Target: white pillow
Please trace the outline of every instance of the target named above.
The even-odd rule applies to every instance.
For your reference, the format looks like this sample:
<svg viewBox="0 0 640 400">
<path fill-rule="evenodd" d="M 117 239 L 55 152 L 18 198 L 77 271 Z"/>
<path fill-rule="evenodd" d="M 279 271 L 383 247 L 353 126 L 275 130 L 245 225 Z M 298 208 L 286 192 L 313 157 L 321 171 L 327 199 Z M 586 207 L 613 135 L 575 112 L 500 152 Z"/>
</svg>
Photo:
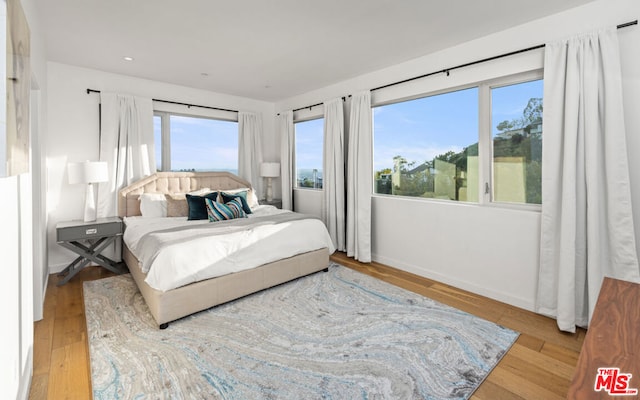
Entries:
<svg viewBox="0 0 640 400">
<path fill-rule="evenodd" d="M 177 193 L 171 193 L 170 196 L 172 196 L 174 200 L 181 199 L 185 199 L 186 201 L 186 194 L 192 195 L 203 196 L 214 191 L 209 188 L 202 188 L 197 190 L 189 192 L 183 193 L 185 192 Z"/>
<path fill-rule="evenodd" d="M 209 188 L 202 188 L 197 190 L 189 192 L 187 193 L 191 195 L 196 195 L 201 196 L 212 192 L 214 191 Z"/>
<path fill-rule="evenodd" d="M 141 213 L 143 217 L 167 217 L 167 203 L 165 195 L 161 193 L 144 193 L 140 195 L 140 207 Z"/>
<path fill-rule="evenodd" d="M 257 207 L 259 204 L 258 198 L 254 189 L 250 189 L 248 193 L 247 200 L 250 207 L 251 208 Z"/>
</svg>

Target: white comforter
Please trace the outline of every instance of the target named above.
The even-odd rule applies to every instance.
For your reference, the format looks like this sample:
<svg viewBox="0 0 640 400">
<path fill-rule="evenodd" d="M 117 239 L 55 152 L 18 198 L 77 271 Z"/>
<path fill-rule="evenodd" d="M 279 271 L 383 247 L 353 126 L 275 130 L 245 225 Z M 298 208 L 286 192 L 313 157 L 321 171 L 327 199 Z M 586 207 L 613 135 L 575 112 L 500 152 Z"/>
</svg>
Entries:
<svg viewBox="0 0 640 400">
<path fill-rule="evenodd" d="M 194 282 L 248 269 L 285 258 L 326 247 L 331 255 L 335 249 L 325 226 L 320 220 L 313 218 L 297 220 L 289 220 L 294 215 L 289 211 L 279 210 L 271 206 L 260 206 L 246 219 L 210 223 L 206 220 L 198 221 L 187 221 L 185 217 L 162 218 L 125 217 L 126 230 L 123 237 L 124 241 L 133 254 L 141 261 L 143 272 L 147 273 L 146 282 L 155 289 L 165 291 Z M 276 221 L 269 220 L 273 214 Z M 278 217 L 286 222 L 277 221 Z"/>
</svg>

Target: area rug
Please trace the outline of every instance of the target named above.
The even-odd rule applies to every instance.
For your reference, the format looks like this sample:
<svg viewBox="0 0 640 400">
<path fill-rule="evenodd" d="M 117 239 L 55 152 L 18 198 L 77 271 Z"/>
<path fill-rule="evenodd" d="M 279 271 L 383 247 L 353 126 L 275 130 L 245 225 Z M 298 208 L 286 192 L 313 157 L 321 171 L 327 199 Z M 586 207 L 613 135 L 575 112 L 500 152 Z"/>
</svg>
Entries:
<svg viewBox="0 0 640 400">
<path fill-rule="evenodd" d="M 84 296 L 89 342 L 93 394 L 95 399 L 426 399 L 466 399 L 472 394 L 517 338 L 516 332 L 339 265 L 333 263 L 327 272 L 320 272 L 193 315 L 171 323 L 167 330 L 159 330 L 132 278 L 127 274 L 84 283 Z"/>
</svg>

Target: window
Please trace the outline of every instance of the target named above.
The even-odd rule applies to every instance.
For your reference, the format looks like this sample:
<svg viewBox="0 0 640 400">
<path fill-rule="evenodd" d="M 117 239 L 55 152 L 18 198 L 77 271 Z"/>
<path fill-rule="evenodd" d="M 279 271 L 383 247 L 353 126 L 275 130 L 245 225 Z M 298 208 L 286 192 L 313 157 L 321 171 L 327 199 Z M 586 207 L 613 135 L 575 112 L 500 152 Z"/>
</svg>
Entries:
<svg viewBox="0 0 640 400">
<path fill-rule="evenodd" d="M 238 122 L 166 113 L 154 114 L 154 127 L 155 149 L 157 169 L 164 171 L 227 171 L 237 174 L 238 162 Z"/>
<path fill-rule="evenodd" d="M 477 201 L 478 185 L 478 87 L 467 89 L 374 108 L 374 149 L 375 193 L 464 201 Z"/>
<path fill-rule="evenodd" d="M 323 161 L 323 145 L 324 119 L 322 118 L 295 123 L 295 154 L 296 188 L 318 189 L 322 189 L 323 179 L 322 171 Z"/>
<path fill-rule="evenodd" d="M 526 204 L 541 204 L 542 84 L 542 80 L 529 76 L 482 83 L 477 86 L 381 106 L 374 108 L 374 193 L 469 202 L 492 202 Z"/>
<path fill-rule="evenodd" d="M 542 97 L 543 87 L 542 80 L 528 82 L 499 87 L 491 88 L 493 157 L 492 161 L 493 183 L 493 200 L 497 202 L 528 203 L 541 204 L 541 173 L 542 151 Z"/>
</svg>

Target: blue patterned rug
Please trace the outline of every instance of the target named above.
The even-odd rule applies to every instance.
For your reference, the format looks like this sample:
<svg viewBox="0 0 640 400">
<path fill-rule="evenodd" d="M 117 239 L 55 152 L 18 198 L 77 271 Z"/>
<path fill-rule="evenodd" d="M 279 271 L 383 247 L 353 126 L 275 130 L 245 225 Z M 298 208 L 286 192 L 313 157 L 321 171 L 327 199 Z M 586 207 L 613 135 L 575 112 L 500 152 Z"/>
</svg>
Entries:
<svg viewBox="0 0 640 400">
<path fill-rule="evenodd" d="M 132 278 L 127 274 L 84 283 L 84 295 L 89 341 L 94 399 L 437 399 L 468 399 L 517 338 L 518 333 L 342 266 L 332 264 L 328 273 L 321 272 L 208 310 L 172 323 L 167 330 L 158 330 Z"/>
</svg>

